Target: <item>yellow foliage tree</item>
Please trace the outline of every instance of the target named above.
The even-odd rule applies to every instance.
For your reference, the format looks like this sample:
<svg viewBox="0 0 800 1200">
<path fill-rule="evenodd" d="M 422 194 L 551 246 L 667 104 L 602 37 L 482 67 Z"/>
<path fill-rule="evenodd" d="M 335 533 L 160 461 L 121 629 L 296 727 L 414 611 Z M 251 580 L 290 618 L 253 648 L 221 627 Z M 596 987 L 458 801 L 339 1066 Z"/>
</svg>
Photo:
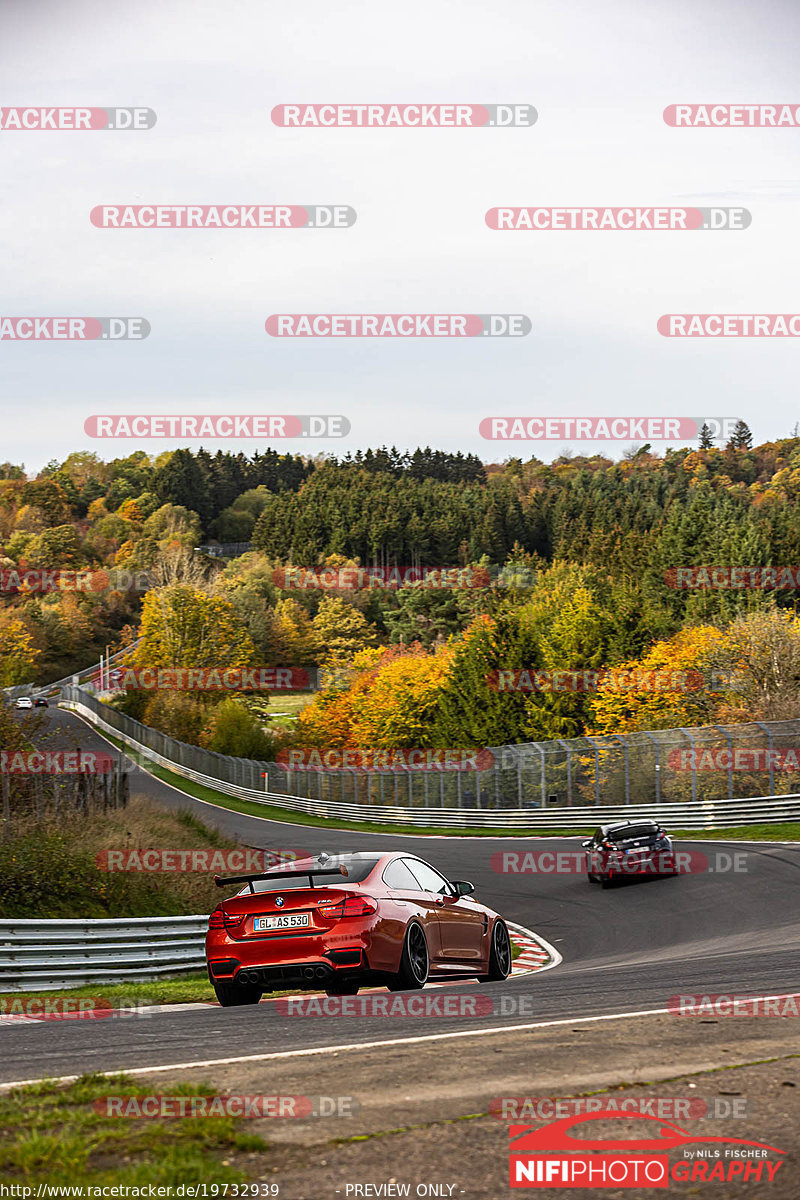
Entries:
<svg viewBox="0 0 800 1200">
<path fill-rule="evenodd" d="M 32 681 L 34 670 L 41 652 L 35 646 L 33 637 L 24 620 L 17 616 L 12 611 L 0 612 L 0 687 L 14 686 Z"/>
<path fill-rule="evenodd" d="M 714 684 L 711 665 L 714 652 L 724 641 L 722 633 L 713 626 L 703 625 L 681 631 L 669 639 L 656 642 L 640 660 L 632 660 L 619 664 L 599 686 L 589 705 L 589 733 L 607 735 L 636 731 L 705 724 L 712 720 L 717 707 L 723 700 L 722 689 Z M 664 688 L 670 677 L 676 688 L 672 691 Z"/>
<path fill-rule="evenodd" d="M 211 596 L 191 586 L 177 584 L 147 592 L 144 599 L 141 624 L 141 641 L 134 652 L 132 665 L 139 667 L 195 667 L 233 669 L 253 664 L 255 652 L 254 644 L 232 603 L 222 598 Z"/>
</svg>

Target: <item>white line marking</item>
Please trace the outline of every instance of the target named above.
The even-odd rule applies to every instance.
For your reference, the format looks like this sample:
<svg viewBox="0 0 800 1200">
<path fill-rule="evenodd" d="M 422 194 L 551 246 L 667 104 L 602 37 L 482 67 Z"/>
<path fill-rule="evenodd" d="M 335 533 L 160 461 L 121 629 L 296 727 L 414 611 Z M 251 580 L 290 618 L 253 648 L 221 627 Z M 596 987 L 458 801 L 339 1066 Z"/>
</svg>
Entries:
<svg viewBox="0 0 800 1200">
<path fill-rule="evenodd" d="M 131 1075 L 143 1075 L 174 1070 L 195 1069 L 249 1062 L 263 1062 L 311 1056 L 327 1055 L 368 1049 L 406 1045 L 468 1037 L 475 1037 L 588 1022 L 667 1014 L 669 1010 L 665 1009 L 645 1010 L 591 1017 L 555 1020 L 543 1022 L 502 1026 L 479 1030 L 461 1031 L 338 1045 L 334 1045 L 273 1053 L 249 1055 L 134 1068 L 117 1067 L 107 1069 L 103 1074 L 115 1074 L 121 1072 Z M 0 1093 L 17 1087 L 28 1086 L 43 1082 L 42 1077 L 0 1084 Z M 54 1084 L 67 1084 L 77 1081 L 78 1074 L 49 1079 Z"/>
<path fill-rule="evenodd" d="M 563 1026 L 670 1014 L 677 1015 L 668 1008 L 658 1008 L 582 1017 L 577 1017 L 522 1024 L 512 1024 L 484 1029 L 450 1032 L 381 1040 L 268 1053 L 131 1068 L 123 1066 L 108 1069 L 102 1074 L 146 1075 L 174 1070 L 195 1069 L 249 1062 L 262 1062 L 342 1053 L 367 1049 L 417 1044 L 470 1037 L 479 1037 Z M 0 1084 L 0 1092 L 44 1082 L 68 1084 L 76 1081 L 81 1076 L 70 1075 L 58 1077 L 42 1077 Z M 764 1001 L 796 998 L 800 992 L 771 995 L 748 996 L 749 999 Z"/>
</svg>

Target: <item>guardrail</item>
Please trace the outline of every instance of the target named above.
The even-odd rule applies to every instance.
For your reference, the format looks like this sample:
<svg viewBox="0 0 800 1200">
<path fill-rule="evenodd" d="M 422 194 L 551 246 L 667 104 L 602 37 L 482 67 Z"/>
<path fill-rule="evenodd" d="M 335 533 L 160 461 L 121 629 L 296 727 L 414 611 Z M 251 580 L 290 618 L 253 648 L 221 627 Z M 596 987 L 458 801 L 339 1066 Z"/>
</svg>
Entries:
<svg viewBox="0 0 800 1200">
<path fill-rule="evenodd" d="M 137 639 L 129 645 L 117 651 L 103 662 L 95 664 L 56 681 L 42 685 L 36 685 L 32 683 L 17 685 L 2 689 L 2 694 L 8 700 L 13 700 L 24 695 L 50 695 L 68 685 L 75 686 L 90 679 L 104 668 L 105 662 L 113 664 L 119 661 L 136 647 L 141 639 Z"/>
<path fill-rule="evenodd" d="M 0 920 L 0 992 L 40 991 L 98 983 L 121 983 L 205 969 L 204 939 L 208 917 L 201 915 L 133 919 Z"/>
<path fill-rule="evenodd" d="M 544 827 L 579 831 L 616 820 L 659 817 L 666 825 L 687 830 L 703 830 L 717 827 L 800 820 L 800 794 L 754 797 L 737 800 L 707 800 L 643 805 L 625 804 L 543 808 L 454 808 L 423 806 L 375 805 L 316 799 L 256 789 L 203 773 L 156 751 L 104 719 L 98 711 L 105 707 L 74 689 L 67 689 L 73 695 L 66 705 L 91 723 L 129 746 L 140 760 L 161 766 L 180 776 L 230 796 L 326 819 L 464 829 L 493 828 L 531 832 Z M 268 765 L 229 758 L 228 763 L 240 763 L 254 768 Z"/>
</svg>

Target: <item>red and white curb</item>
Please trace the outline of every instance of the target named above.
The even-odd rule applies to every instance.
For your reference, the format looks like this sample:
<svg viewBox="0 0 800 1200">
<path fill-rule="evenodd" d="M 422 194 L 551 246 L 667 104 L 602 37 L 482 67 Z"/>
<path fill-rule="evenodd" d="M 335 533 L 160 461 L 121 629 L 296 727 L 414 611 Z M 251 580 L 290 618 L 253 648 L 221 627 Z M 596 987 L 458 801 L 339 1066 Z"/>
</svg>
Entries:
<svg viewBox="0 0 800 1200">
<path fill-rule="evenodd" d="M 515 923 L 506 921 L 512 943 L 520 952 L 512 964 L 511 978 L 515 978 L 555 967 L 561 963 L 562 957 L 554 947 L 539 935 Z"/>
<path fill-rule="evenodd" d="M 20 999 L 17 1003 L 22 1011 L 16 1013 L 13 997 L 7 997 L 6 1004 L 13 1011 L 0 1014 L 0 1026 L 37 1023 L 55 1019 L 65 1021 L 73 1020 L 110 1018 L 120 1015 L 127 1019 L 167 1012 L 184 1012 L 218 1007 L 214 1001 L 171 1004 L 159 1004 L 127 1007 L 120 1010 L 103 1010 L 98 1014 L 51 1016 L 41 1012 L 25 1012 L 26 1001 Z M 511 978 L 517 978 L 552 968 L 560 964 L 563 958 L 554 947 L 539 935 L 515 923 L 506 921 L 512 943 L 520 952 L 512 964 Z M 443 988 L 464 985 L 465 979 L 430 983 L 427 988 Z M 324 998 L 324 993 L 305 993 L 305 996 Z M 381 990 L 369 988 L 364 991 Z M 44 997 L 41 1006 L 45 1006 Z"/>
</svg>

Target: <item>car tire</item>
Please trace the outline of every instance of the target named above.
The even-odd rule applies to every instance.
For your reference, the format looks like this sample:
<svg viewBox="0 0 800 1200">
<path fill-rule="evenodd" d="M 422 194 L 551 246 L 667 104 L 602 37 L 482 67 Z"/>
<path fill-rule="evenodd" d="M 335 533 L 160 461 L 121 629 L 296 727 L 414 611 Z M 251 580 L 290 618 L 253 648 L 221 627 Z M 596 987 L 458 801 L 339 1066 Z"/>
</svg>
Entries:
<svg viewBox="0 0 800 1200">
<path fill-rule="evenodd" d="M 511 974 L 512 964 L 511 943 L 507 927 L 503 921 L 497 920 L 493 928 L 489 960 L 489 966 L 487 974 L 478 976 L 479 982 L 485 982 L 504 981 Z"/>
<path fill-rule="evenodd" d="M 325 994 L 330 997 L 337 996 L 353 996 L 358 994 L 360 987 L 360 981 L 352 979 L 344 979 L 340 980 L 334 980 L 325 987 Z"/>
<path fill-rule="evenodd" d="M 221 981 L 213 981 L 213 986 L 220 1006 L 227 1007 L 258 1004 L 262 996 L 262 989 L 256 985 L 244 985 L 233 982 Z"/>
<path fill-rule="evenodd" d="M 601 887 L 604 889 L 608 889 L 613 886 L 615 882 L 613 872 L 602 874 L 600 878 Z"/>
<path fill-rule="evenodd" d="M 399 971 L 390 978 L 388 985 L 390 991 L 417 990 L 423 988 L 428 978 L 430 962 L 425 934 L 421 925 L 414 921 L 407 927 L 401 958 Z"/>
</svg>

